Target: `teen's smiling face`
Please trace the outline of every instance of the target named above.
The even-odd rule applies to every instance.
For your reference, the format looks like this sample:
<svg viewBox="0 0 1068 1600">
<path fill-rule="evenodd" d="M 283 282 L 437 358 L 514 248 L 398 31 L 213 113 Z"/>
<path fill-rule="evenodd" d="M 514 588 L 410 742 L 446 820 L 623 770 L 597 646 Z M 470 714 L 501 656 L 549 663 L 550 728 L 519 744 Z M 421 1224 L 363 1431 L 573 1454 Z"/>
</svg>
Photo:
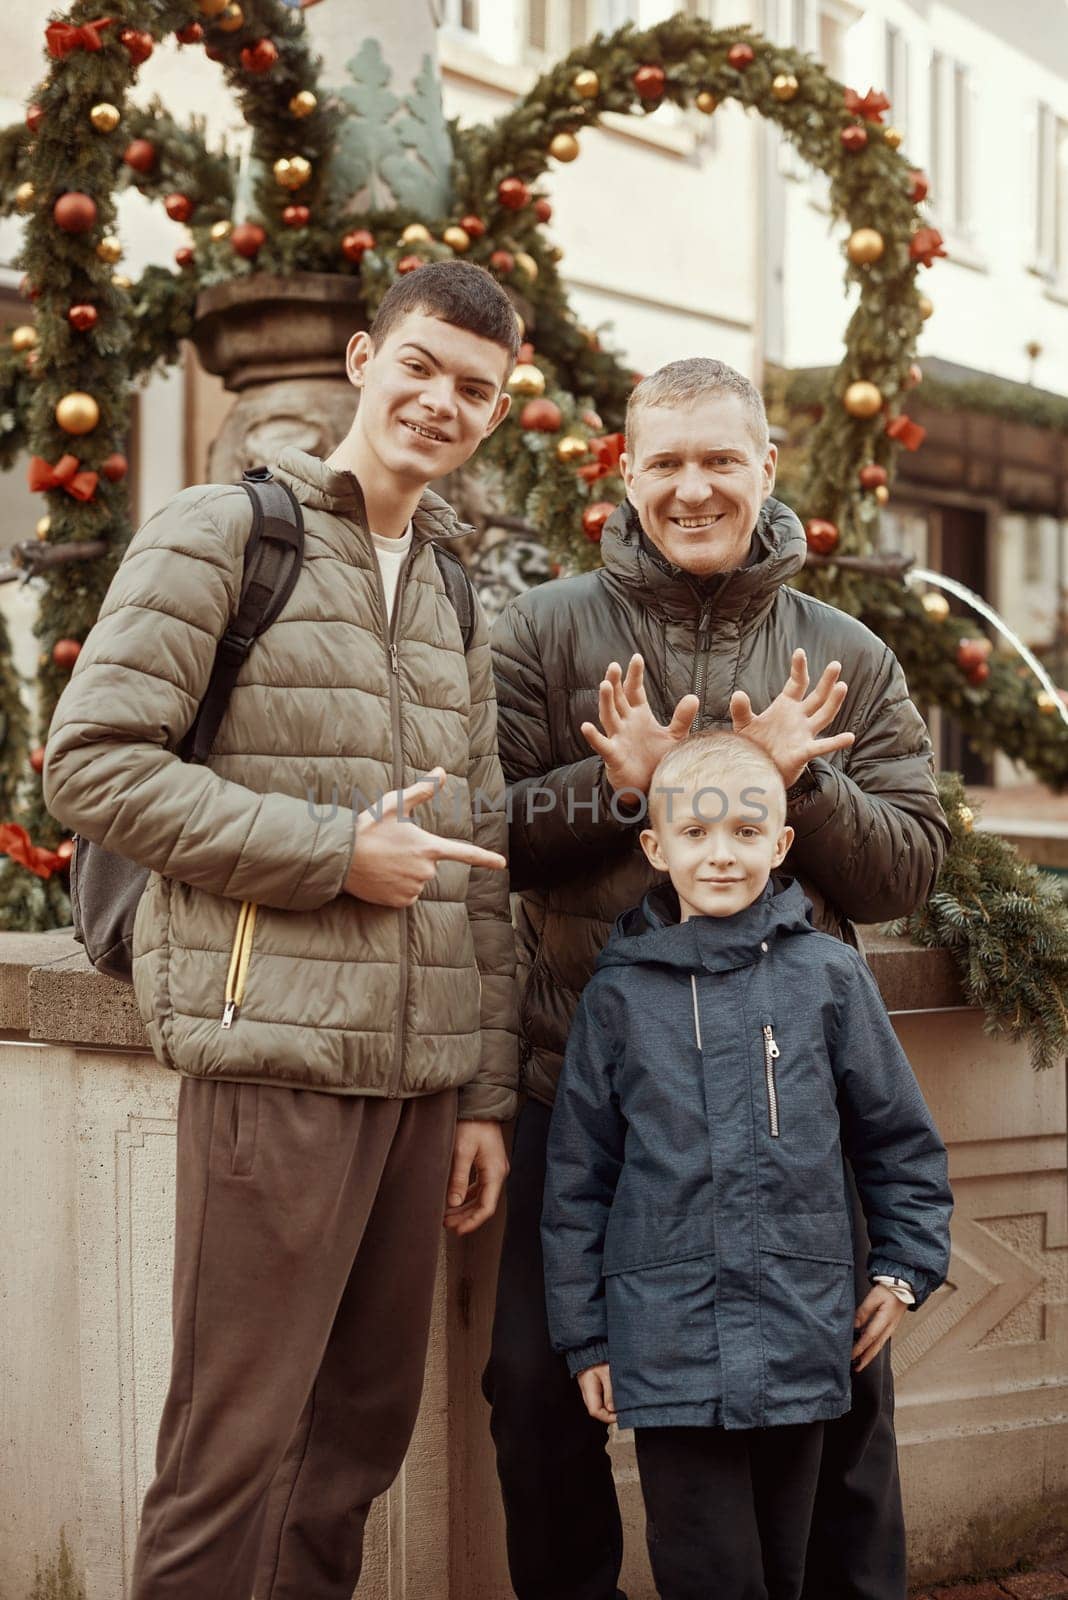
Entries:
<svg viewBox="0 0 1068 1600">
<path fill-rule="evenodd" d="M 761 507 L 774 486 L 777 451 L 772 444 L 762 451 L 742 399 L 731 392 L 718 392 L 679 407 L 655 406 L 639 409 L 633 421 L 632 452 L 621 459 L 628 495 L 649 538 L 673 564 L 699 577 L 743 566 Z"/>
<path fill-rule="evenodd" d="M 378 466 L 400 486 L 423 485 L 462 466 L 507 414 L 511 399 L 502 389 L 511 367 L 508 352 L 500 345 L 425 313 L 413 312 L 402 318 L 377 348 L 365 331 L 352 336 L 347 359 L 349 378 L 361 393 L 354 429 Z"/>
</svg>

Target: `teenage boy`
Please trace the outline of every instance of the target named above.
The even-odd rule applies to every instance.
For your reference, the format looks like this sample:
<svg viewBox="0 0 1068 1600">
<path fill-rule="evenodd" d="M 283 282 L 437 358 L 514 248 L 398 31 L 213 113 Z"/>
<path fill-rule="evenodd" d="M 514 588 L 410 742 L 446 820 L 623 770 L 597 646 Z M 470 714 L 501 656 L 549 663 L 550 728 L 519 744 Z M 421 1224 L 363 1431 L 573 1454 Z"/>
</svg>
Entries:
<svg viewBox="0 0 1068 1600">
<path fill-rule="evenodd" d="M 826 1422 L 851 1408 L 850 1364 L 863 1371 L 888 1342 L 909 1306 L 919 1305 L 943 1281 L 948 1266 L 950 1201 L 945 1150 L 861 955 L 813 927 L 800 885 L 771 879 L 793 839 L 781 774 L 757 746 L 730 732 L 699 735 L 663 758 L 654 776 L 642 846 L 653 868 L 671 879 L 619 922 L 578 1005 L 552 1115 L 542 1231 L 550 1334 L 577 1380 L 590 1417 L 634 1429 L 656 1592 L 668 1600 L 799 1600 Z M 855 1305 L 851 1218 L 842 1153 L 851 1161 L 867 1222 L 869 1289 Z M 876 1565 L 893 1554 L 875 1547 L 867 1555 Z"/>
<path fill-rule="evenodd" d="M 400 1469 L 420 1398 L 441 1221 L 461 1235 L 493 1214 L 507 1168 L 499 1122 L 514 1115 L 513 952 L 503 852 L 506 838 L 487 629 L 479 613 L 467 649 L 431 544 L 459 530 L 454 514 L 426 485 L 461 466 L 504 417 L 519 334 L 511 304 L 487 272 L 464 263 L 430 264 L 392 285 L 371 328 L 349 341 L 346 366 L 360 403 L 349 433 L 326 462 L 286 449 L 274 475 L 300 501 L 307 535 L 296 591 L 246 659 L 208 766 L 185 764 L 174 753 L 205 692 L 218 642 L 237 607 L 251 507 L 239 486 L 191 487 L 151 518 L 131 543 L 55 714 L 44 773 L 47 805 L 64 824 L 153 870 L 136 923 L 133 982 L 156 1056 L 180 1073 L 173 1368 L 137 1550 L 132 1600 L 294 1600 L 349 1600 L 359 1577 L 366 1512 Z"/>
</svg>

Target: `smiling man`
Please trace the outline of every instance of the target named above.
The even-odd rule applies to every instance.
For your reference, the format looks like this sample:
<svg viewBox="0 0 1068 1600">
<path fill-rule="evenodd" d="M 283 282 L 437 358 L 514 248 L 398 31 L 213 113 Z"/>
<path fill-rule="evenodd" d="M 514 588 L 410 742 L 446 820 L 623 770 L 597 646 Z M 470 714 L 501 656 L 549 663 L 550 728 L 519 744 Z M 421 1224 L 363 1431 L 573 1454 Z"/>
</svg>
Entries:
<svg viewBox="0 0 1068 1600">
<path fill-rule="evenodd" d="M 521 1046 L 525 1100 L 516 1127 L 492 1349 L 485 1376 L 507 1522 L 511 1576 L 518 1600 L 614 1600 L 621 1568 L 621 1528 L 602 1424 L 589 1416 L 562 1358 L 552 1355 L 546 1322 L 539 1229 L 550 1110 L 572 1015 L 616 916 L 640 902 L 656 879 L 639 845 L 651 777 L 661 758 L 694 728 L 730 722 L 770 756 L 786 785 L 792 844 L 784 869 L 801 879 L 819 927 L 852 942 L 852 925 L 905 914 L 927 898 L 950 838 L 932 780 L 930 743 L 892 652 L 859 622 L 787 585 L 805 562 L 805 535 L 794 514 L 770 497 L 777 463 L 760 395 L 744 377 L 718 361 L 696 359 L 668 365 L 639 384 L 630 399 L 623 471 L 629 497 L 605 527 L 600 571 L 539 586 L 513 602 L 493 633 L 502 765 L 510 787 L 512 888 L 520 892 Z M 885 1353 L 855 1378 L 852 1412 L 828 1427 L 806 1579 L 806 1600 L 905 1600 L 904 1542 L 893 1435 L 891 1370 Z M 822 668 L 817 686 L 809 688 L 808 661 Z"/>
<path fill-rule="evenodd" d="M 141 1013 L 159 1061 L 179 1072 L 173 1369 L 136 1554 L 131 1600 L 350 1599 L 359 1577 L 366 1512 L 398 1471 L 417 1415 L 441 1226 L 466 1234 L 493 1214 L 507 1168 L 500 1124 L 515 1110 L 514 951 L 504 859 L 505 832 L 488 635 L 478 606 L 467 638 L 442 577 L 433 542 L 459 531 L 455 515 L 426 485 L 463 464 L 505 415 L 519 332 L 510 302 L 486 271 L 444 262 L 397 280 L 371 328 L 350 340 L 347 372 L 361 399 L 350 432 L 327 462 L 287 449 L 274 474 L 304 514 L 305 555 L 294 593 L 246 658 L 207 765 L 177 759 L 240 594 L 251 505 L 239 486 L 188 488 L 146 523 L 130 546 L 55 714 L 44 773 L 49 808 L 70 827 L 153 870 L 134 931 L 134 979 Z"/>
</svg>

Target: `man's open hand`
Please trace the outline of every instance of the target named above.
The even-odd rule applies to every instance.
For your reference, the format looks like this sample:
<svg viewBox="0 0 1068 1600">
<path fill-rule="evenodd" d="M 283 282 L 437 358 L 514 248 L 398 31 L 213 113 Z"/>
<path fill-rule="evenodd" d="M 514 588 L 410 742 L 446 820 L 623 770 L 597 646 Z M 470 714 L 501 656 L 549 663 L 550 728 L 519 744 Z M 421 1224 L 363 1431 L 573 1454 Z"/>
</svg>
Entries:
<svg viewBox="0 0 1068 1600">
<path fill-rule="evenodd" d="M 473 1232 L 494 1214 L 509 1168 L 500 1123 L 489 1121 L 459 1120 L 456 1128 L 444 1226 L 459 1235 Z"/>
<path fill-rule="evenodd" d="M 659 724 L 650 707 L 644 689 L 644 662 L 640 654 L 631 656 L 625 678 L 618 663 L 611 662 L 600 686 L 599 699 L 600 730 L 591 722 L 581 724 L 581 731 L 587 742 L 603 760 L 608 781 L 614 791 L 647 795 L 656 768 L 662 758 L 677 744 L 688 737 L 700 707 L 699 697 L 691 693 L 680 700 L 668 725 Z"/>
<path fill-rule="evenodd" d="M 373 904 L 399 908 L 413 904 L 436 872 L 438 863 L 443 860 L 458 861 L 477 868 L 505 870 L 505 857 L 463 840 L 448 839 L 426 831 L 409 819 L 415 807 L 433 798 L 446 779 L 445 771 L 440 767 L 400 792 L 392 791 L 383 797 L 382 803 L 357 814 L 353 859 L 343 886 L 345 892 Z"/>
<path fill-rule="evenodd" d="M 793 652 L 790 675 L 782 691 L 762 714 L 754 714 L 748 694 L 738 690 L 731 696 L 730 709 L 734 730 L 761 747 L 777 766 L 787 789 L 795 782 L 811 759 L 851 746 L 855 737 L 851 731 L 827 738 L 816 737 L 836 718 L 847 695 L 848 686 L 840 680 L 841 664 L 835 660 L 826 667 L 814 689 L 809 694 L 809 676 L 806 653 L 800 648 Z"/>
</svg>

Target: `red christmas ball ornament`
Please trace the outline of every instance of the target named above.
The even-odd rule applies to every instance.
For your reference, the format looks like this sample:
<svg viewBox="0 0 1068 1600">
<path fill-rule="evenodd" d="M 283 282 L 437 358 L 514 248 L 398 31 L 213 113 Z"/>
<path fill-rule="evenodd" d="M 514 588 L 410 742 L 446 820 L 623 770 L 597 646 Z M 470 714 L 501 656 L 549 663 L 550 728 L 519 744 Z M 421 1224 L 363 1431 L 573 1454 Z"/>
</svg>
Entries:
<svg viewBox="0 0 1068 1600">
<path fill-rule="evenodd" d="M 195 263 L 195 250 L 189 245 L 178 248 L 175 252 L 174 258 L 179 268 L 186 269 L 192 268 Z"/>
<path fill-rule="evenodd" d="M 140 138 L 132 141 L 127 147 L 123 156 L 124 163 L 139 174 L 146 175 L 154 170 L 157 160 L 156 146 L 147 139 Z"/>
<path fill-rule="evenodd" d="M 119 36 L 120 42 L 129 54 L 132 64 L 136 67 L 142 64 L 152 56 L 154 45 L 153 39 L 150 33 L 132 28 L 126 28 L 121 31 Z"/>
<path fill-rule="evenodd" d="M 404 275 L 416 270 L 424 264 L 422 258 L 413 254 L 409 254 L 399 259 L 397 263 L 397 274 Z"/>
<path fill-rule="evenodd" d="M 268 71 L 280 59 L 277 47 L 270 38 L 262 38 L 241 49 L 240 58 L 241 64 L 248 72 L 259 73 Z"/>
<path fill-rule="evenodd" d="M 967 675 L 969 682 L 972 686 L 979 686 L 987 680 L 990 674 L 990 666 L 985 660 L 976 664 L 976 666 L 968 671 Z"/>
<path fill-rule="evenodd" d="M 258 223 L 244 222 L 234 227 L 230 235 L 230 242 L 234 251 L 241 256 L 247 259 L 255 257 L 266 242 L 266 232 Z"/>
<path fill-rule="evenodd" d="M 368 229 L 355 229 L 346 234 L 342 240 L 341 245 L 342 253 L 350 262 L 360 262 L 365 252 L 374 248 L 375 244 L 375 237 Z"/>
<path fill-rule="evenodd" d="M 538 198 L 534 203 L 534 212 L 535 216 L 540 223 L 545 224 L 551 220 L 552 214 L 552 207 L 549 201 L 544 198 Z"/>
<path fill-rule="evenodd" d="M 204 46 L 204 53 L 206 58 L 213 62 L 217 63 L 223 61 L 223 53 L 221 49 L 214 45 L 209 44 Z"/>
<path fill-rule="evenodd" d="M 585 536 L 592 542 L 600 542 L 606 522 L 615 510 L 615 506 L 612 502 L 604 501 L 592 502 L 585 509 L 582 516 L 582 526 Z"/>
<path fill-rule="evenodd" d="M 734 44 L 728 51 L 727 58 L 729 65 L 736 70 L 743 70 L 753 63 L 755 56 L 755 51 L 751 45 L 743 41 Z"/>
<path fill-rule="evenodd" d="M 872 490 L 886 485 L 888 480 L 887 470 L 883 466 L 876 464 L 868 464 L 861 468 L 858 475 L 861 486 L 866 490 Z"/>
<path fill-rule="evenodd" d="M 911 169 L 908 174 L 909 182 L 908 197 L 912 203 L 917 204 L 927 198 L 929 191 L 929 180 L 926 174 L 920 169 Z"/>
<path fill-rule="evenodd" d="M 204 37 L 204 28 L 199 22 L 193 21 L 176 30 L 175 37 L 181 45 L 191 45 L 200 43 Z"/>
<path fill-rule="evenodd" d="M 524 181 L 517 177 L 510 177 L 501 181 L 498 186 L 497 195 L 500 205 L 507 209 L 517 211 L 522 209 L 529 203 L 531 196 L 530 189 Z"/>
<path fill-rule="evenodd" d="M 97 323 L 99 315 L 97 308 L 91 304 L 79 303 L 70 307 L 67 314 L 69 324 L 78 332 L 86 332 L 91 330 Z"/>
<path fill-rule="evenodd" d="M 311 213 L 308 206 L 300 204 L 292 204 L 285 207 L 282 214 L 283 223 L 289 227 L 298 228 L 306 226 L 310 219 Z"/>
<path fill-rule="evenodd" d="M 809 549 L 818 555 L 829 555 L 837 548 L 840 536 L 837 526 L 828 519 L 812 518 L 805 525 L 806 540 Z"/>
<path fill-rule="evenodd" d="M 841 142 L 848 153 L 856 153 L 865 148 L 868 142 L 868 134 L 865 128 L 859 125 L 849 125 L 841 131 Z"/>
<path fill-rule="evenodd" d="M 37 133 L 44 119 L 44 108 L 37 104 L 31 104 L 27 109 L 25 118 L 27 126 L 32 133 Z"/>
<path fill-rule="evenodd" d="M 179 223 L 187 223 L 193 214 L 194 204 L 190 197 L 182 193 L 173 193 L 166 196 L 164 200 L 164 208 L 169 218 Z"/>
<path fill-rule="evenodd" d="M 122 481 L 126 477 L 128 470 L 128 460 L 121 452 L 113 452 L 101 464 L 100 471 L 107 480 L 114 483 Z"/>
<path fill-rule="evenodd" d="M 43 770 L 46 752 L 44 746 L 39 746 L 30 751 L 29 762 L 32 769 L 35 773 L 40 774 Z"/>
<path fill-rule="evenodd" d="M 492 252 L 489 259 L 489 265 L 495 271 L 502 274 L 508 274 L 512 272 L 515 266 L 515 259 L 511 252 L 503 249 L 499 249 Z"/>
<path fill-rule="evenodd" d="M 519 419 L 522 430 L 552 433 L 559 431 L 562 423 L 562 414 L 559 407 L 553 401 L 543 398 L 529 400 L 523 407 Z"/>
<path fill-rule="evenodd" d="M 666 85 L 666 74 L 661 66 L 654 64 L 647 64 L 638 68 L 632 79 L 636 91 L 644 101 L 655 101 L 663 95 Z"/>
<path fill-rule="evenodd" d="M 964 638 L 959 641 L 956 653 L 956 661 L 959 668 L 969 674 L 986 664 L 992 648 L 991 643 L 987 638 Z"/>
<path fill-rule="evenodd" d="M 53 217 L 56 223 L 62 230 L 72 234 L 82 234 L 90 231 L 95 226 L 98 214 L 96 203 L 90 195 L 77 191 L 68 191 L 58 198 L 53 207 Z"/>
<path fill-rule="evenodd" d="M 80 653 L 81 645 L 78 641 L 70 638 L 60 638 L 54 645 L 52 651 L 52 658 L 55 665 L 62 670 L 67 671 L 72 669 Z"/>
<path fill-rule="evenodd" d="M 462 217 L 459 224 L 469 236 L 473 240 L 483 237 L 487 230 L 485 222 L 473 213 Z"/>
<path fill-rule="evenodd" d="M 916 362 L 912 362 L 907 371 L 903 384 L 903 389 L 910 390 L 918 386 L 923 380 L 923 372 L 921 366 Z"/>
</svg>

